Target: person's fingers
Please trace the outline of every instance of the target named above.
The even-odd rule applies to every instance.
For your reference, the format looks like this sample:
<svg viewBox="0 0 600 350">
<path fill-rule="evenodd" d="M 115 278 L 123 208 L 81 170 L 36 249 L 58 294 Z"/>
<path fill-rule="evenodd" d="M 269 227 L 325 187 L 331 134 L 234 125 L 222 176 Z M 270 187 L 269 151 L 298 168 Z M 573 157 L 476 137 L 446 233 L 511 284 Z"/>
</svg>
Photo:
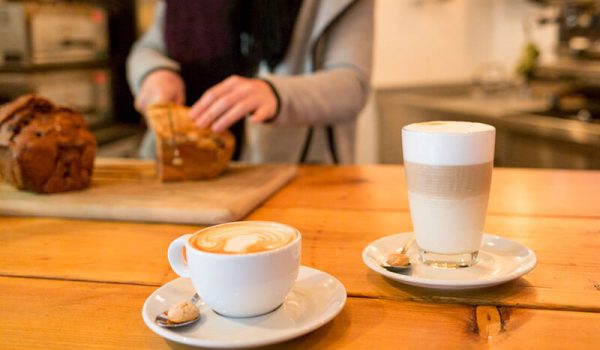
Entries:
<svg viewBox="0 0 600 350">
<path fill-rule="evenodd" d="M 146 98 L 146 102 L 145 109 L 146 109 L 151 106 L 157 104 L 162 104 L 166 103 L 173 102 L 174 94 L 172 91 L 157 90 Z"/>
<path fill-rule="evenodd" d="M 157 70 L 146 77 L 142 83 L 140 90 L 134 102 L 134 106 L 139 112 L 143 114 L 147 108 L 153 104 L 162 103 L 169 103 L 171 102 L 181 104 L 185 103 L 185 86 L 183 81 L 178 74 L 169 70 Z"/>
<path fill-rule="evenodd" d="M 185 97 L 183 92 L 175 90 L 157 90 L 152 92 L 142 91 L 134 101 L 134 106 L 138 112 L 143 113 L 150 105 L 162 103 L 169 103 L 171 102 L 179 104 L 183 104 L 185 101 Z"/>
<path fill-rule="evenodd" d="M 244 85 L 233 89 L 224 94 L 217 99 L 194 120 L 195 124 L 199 127 L 206 128 L 222 117 L 225 113 L 245 99 L 250 94 L 250 90 Z"/>
<path fill-rule="evenodd" d="M 252 123 L 259 123 L 264 122 L 274 117 L 274 111 L 268 106 L 264 106 L 259 108 L 252 114 L 250 118 Z"/>
<path fill-rule="evenodd" d="M 277 111 L 277 99 L 270 85 L 266 81 L 256 79 L 254 82 L 256 86 L 256 95 L 259 101 L 256 109 L 250 118 L 253 123 L 257 123 L 264 122 L 274 117 Z"/>
<path fill-rule="evenodd" d="M 185 88 L 183 84 L 176 84 L 172 86 L 170 90 L 169 90 L 171 95 L 166 102 L 171 102 L 176 104 L 183 105 L 185 104 Z"/>
<path fill-rule="evenodd" d="M 246 79 L 235 75 L 230 77 L 229 77 L 205 91 L 205 92 L 199 99 L 191 108 L 189 114 L 190 118 L 195 121 L 199 119 L 208 108 L 209 108 L 220 98 L 242 83 Z"/>
<path fill-rule="evenodd" d="M 184 105 L 185 103 L 185 91 L 178 91 L 176 94 L 174 100 L 173 98 L 173 102 L 180 105 Z"/>
<path fill-rule="evenodd" d="M 166 90 L 159 90 L 152 98 L 149 102 L 149 105 L 156 104 L 163 104 L 168 103 L 183 104 L 185 97 L 182 91 L 177 89 L 170 89 Z"/>
<path fill-rule="evenodd" d="M 145 100 L 145 96 L 144 96 L 140 94 L 140 95 L 137 96 L 134 102 L 134 106 L 136 110 L 140 113 L 143 113 L 145 110 L 146 104 Z"/>
<path fill-rule="evenodd" d="M 152 93 L 153 90 L 151 85 L 146 83 L 144 84 L 143 84 L 134 102 L 134 105 L 137 111 L 141 113 L 144 113 L 149 103 Z"/>
<path fill-rule="evenodd" d="M 233 124 L 250 113 L 255 113 L 252 117 L 253 122 L 263 122 L 273 117 L 276 111 L 277 106 L 277 102 L 269 85 L 261 80 L 232 76 L 208 90 L 196 103 L 192 108 L 190 112 L 190 117 L 198 127 L 205 128 L 210 127 L 214 131 L 219 132 L 228 128 Z"/>
<path fill-rule="evenodd" d="M 140 95 L 138 99 L 135 100 L 138 101 L 138 111 L 142 113 L 144 113 L 150 105 L 157 103 L 159 103 L 164 99 L 160 97 L 160 94 L 146 92 L 146 93 Z"/>
<path fill-rule="evenodd" d="M 256 99 L 251 97 L 247 97 L 239 101 L 219 117 L 211 126 L 211 130 L 215 132 L 221 132 L 227 129 L 239 120 L 243 118 L 257 108 L 257 103 Z"/>
</svg>

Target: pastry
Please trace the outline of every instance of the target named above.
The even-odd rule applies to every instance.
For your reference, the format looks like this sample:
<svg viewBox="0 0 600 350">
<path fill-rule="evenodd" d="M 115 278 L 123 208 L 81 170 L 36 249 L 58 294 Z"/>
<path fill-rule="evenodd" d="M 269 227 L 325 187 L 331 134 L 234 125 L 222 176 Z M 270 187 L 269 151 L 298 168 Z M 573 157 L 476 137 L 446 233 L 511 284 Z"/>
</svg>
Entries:
<svg viewBox="0 0 600 350">
<path fill-rule="evenodd" d="M 53 193 L 84 189 L 90 185 L 97 145 L 94 135 L 89 131 L 81 114 L 71 109 L 55 105 L 47 99 L 33 95 L 25 95 L 0 107 L 0 177 L 17 188 L 40 193 Z"/>
<path fill-rule="evenodd" d="M 156 148 L 158 171 L 159 176 L 162 181 L 181 181 L 205 179 L 217 177 L 225 171 L 232 157 L 235 145 L 235 137 L 228 131 L 216 134 L 209 129 L 202 129 L 195 126 L 189 118 L 187 107 L 173 104 L 162 104 L 151 106 L 146 113 L 146 117 L 148 121 L 156 139 Z"/>
</svg>

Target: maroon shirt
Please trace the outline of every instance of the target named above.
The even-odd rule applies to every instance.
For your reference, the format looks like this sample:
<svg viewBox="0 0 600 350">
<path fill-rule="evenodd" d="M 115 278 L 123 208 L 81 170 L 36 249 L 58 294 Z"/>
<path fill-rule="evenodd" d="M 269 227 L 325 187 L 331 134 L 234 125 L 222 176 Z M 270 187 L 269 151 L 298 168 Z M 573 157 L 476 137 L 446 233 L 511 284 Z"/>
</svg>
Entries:
<svg viewBox="0 0 600 350">
<path fill-rule="evenodd" d="M 232 32 L 235 30 L 231 16 L 235 1 L 225 0 L 166 0 L 165 40 L 169 56 L 182 64 L 202 62 L 208 62 L 211 58 L 229 56 L 238 51 L 239 41 L 235 39 L 240 34 Z"/>
<path fill-rule="evenodd" d="M 207 89 L 234 74 L 250 77 L 255 76 L 260 60 L 264 60 L 272 66 L 282 59 L 288 46 L 294 24 L 301 4 L 301 0 L 165 0 L 166 8 L 164 35 L 168 56 L 180 64 L 180 74 L 186 85 L 186 101 L 190 104 L 194 103 Z M 238 146 L 243 144 L 243 119 L 230 128 L 236 137 Z M 243 45 L 241 37 L 244 33 L 249 39 Z M 234 154 L 234 159 L 238 159 L 240 151 L 238 147 Z"/>
</svg>

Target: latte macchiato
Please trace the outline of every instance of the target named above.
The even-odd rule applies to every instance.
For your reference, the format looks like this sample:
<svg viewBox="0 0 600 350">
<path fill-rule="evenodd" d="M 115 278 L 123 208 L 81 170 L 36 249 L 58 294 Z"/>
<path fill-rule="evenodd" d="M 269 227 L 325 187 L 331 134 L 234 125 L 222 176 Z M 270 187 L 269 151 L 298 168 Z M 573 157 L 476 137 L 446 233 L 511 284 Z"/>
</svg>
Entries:
<svg viewBox="0 0 600 350">
<path fill-rule="evenodd" d="M 245 254 L 254 253 L 276 249 L 285 246 L 294 240 L 297 236 L 297 231 L 291 227 L 267 222 L 253 222 L 251 225 L 245 222 L 220 225 L 220 226 L 214 229 L 201 231 L 190 238 L 190 244 L 193 248 L 212 253 L 225 254 Z"/>
<path fill-rule="evenodd" d="M 403 128 L 403 150 L 410 208 L 416 239 L 424 262 L 434 266 L 443 267 L 469 266 L 475 262 L 481 241 L 488 200 L 493 164 L 495 129 L 491 126 L 479 123 L 459 122 L 428 122 L 409 125 Z"/>
</svg>

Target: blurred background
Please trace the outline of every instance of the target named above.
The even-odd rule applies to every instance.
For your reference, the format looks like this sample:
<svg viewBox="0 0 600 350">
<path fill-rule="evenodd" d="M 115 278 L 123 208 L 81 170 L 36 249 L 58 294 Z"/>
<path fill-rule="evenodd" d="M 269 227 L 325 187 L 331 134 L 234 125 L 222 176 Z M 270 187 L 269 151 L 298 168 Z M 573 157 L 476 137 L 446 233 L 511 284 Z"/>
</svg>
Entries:
<svg viewBox="0 0 600 350">
<path fill-rule="evenodd" d="M 600 1 L 484 0 L 376 0 L 372 96 L 360 118 L 357 145 L 358 163 L 402 163 L 401 128 L 408 123 L 429 120 L 468 120 L 489 123 L 497 128 L 496 166 L 552 168 L 600 169 Z M 133 100 L 125 81 L 124 63 L 133 40 L 151 24 L 155 0 L 0 1 L 0 102 L 7 101 L 25 92 L 37 92 L 61 103 L 71 105 L 83 111 L 100 144 L 99 156 L 133 157 L 144 129 L 142 118 L 132 109 Z"/>
</svg>

